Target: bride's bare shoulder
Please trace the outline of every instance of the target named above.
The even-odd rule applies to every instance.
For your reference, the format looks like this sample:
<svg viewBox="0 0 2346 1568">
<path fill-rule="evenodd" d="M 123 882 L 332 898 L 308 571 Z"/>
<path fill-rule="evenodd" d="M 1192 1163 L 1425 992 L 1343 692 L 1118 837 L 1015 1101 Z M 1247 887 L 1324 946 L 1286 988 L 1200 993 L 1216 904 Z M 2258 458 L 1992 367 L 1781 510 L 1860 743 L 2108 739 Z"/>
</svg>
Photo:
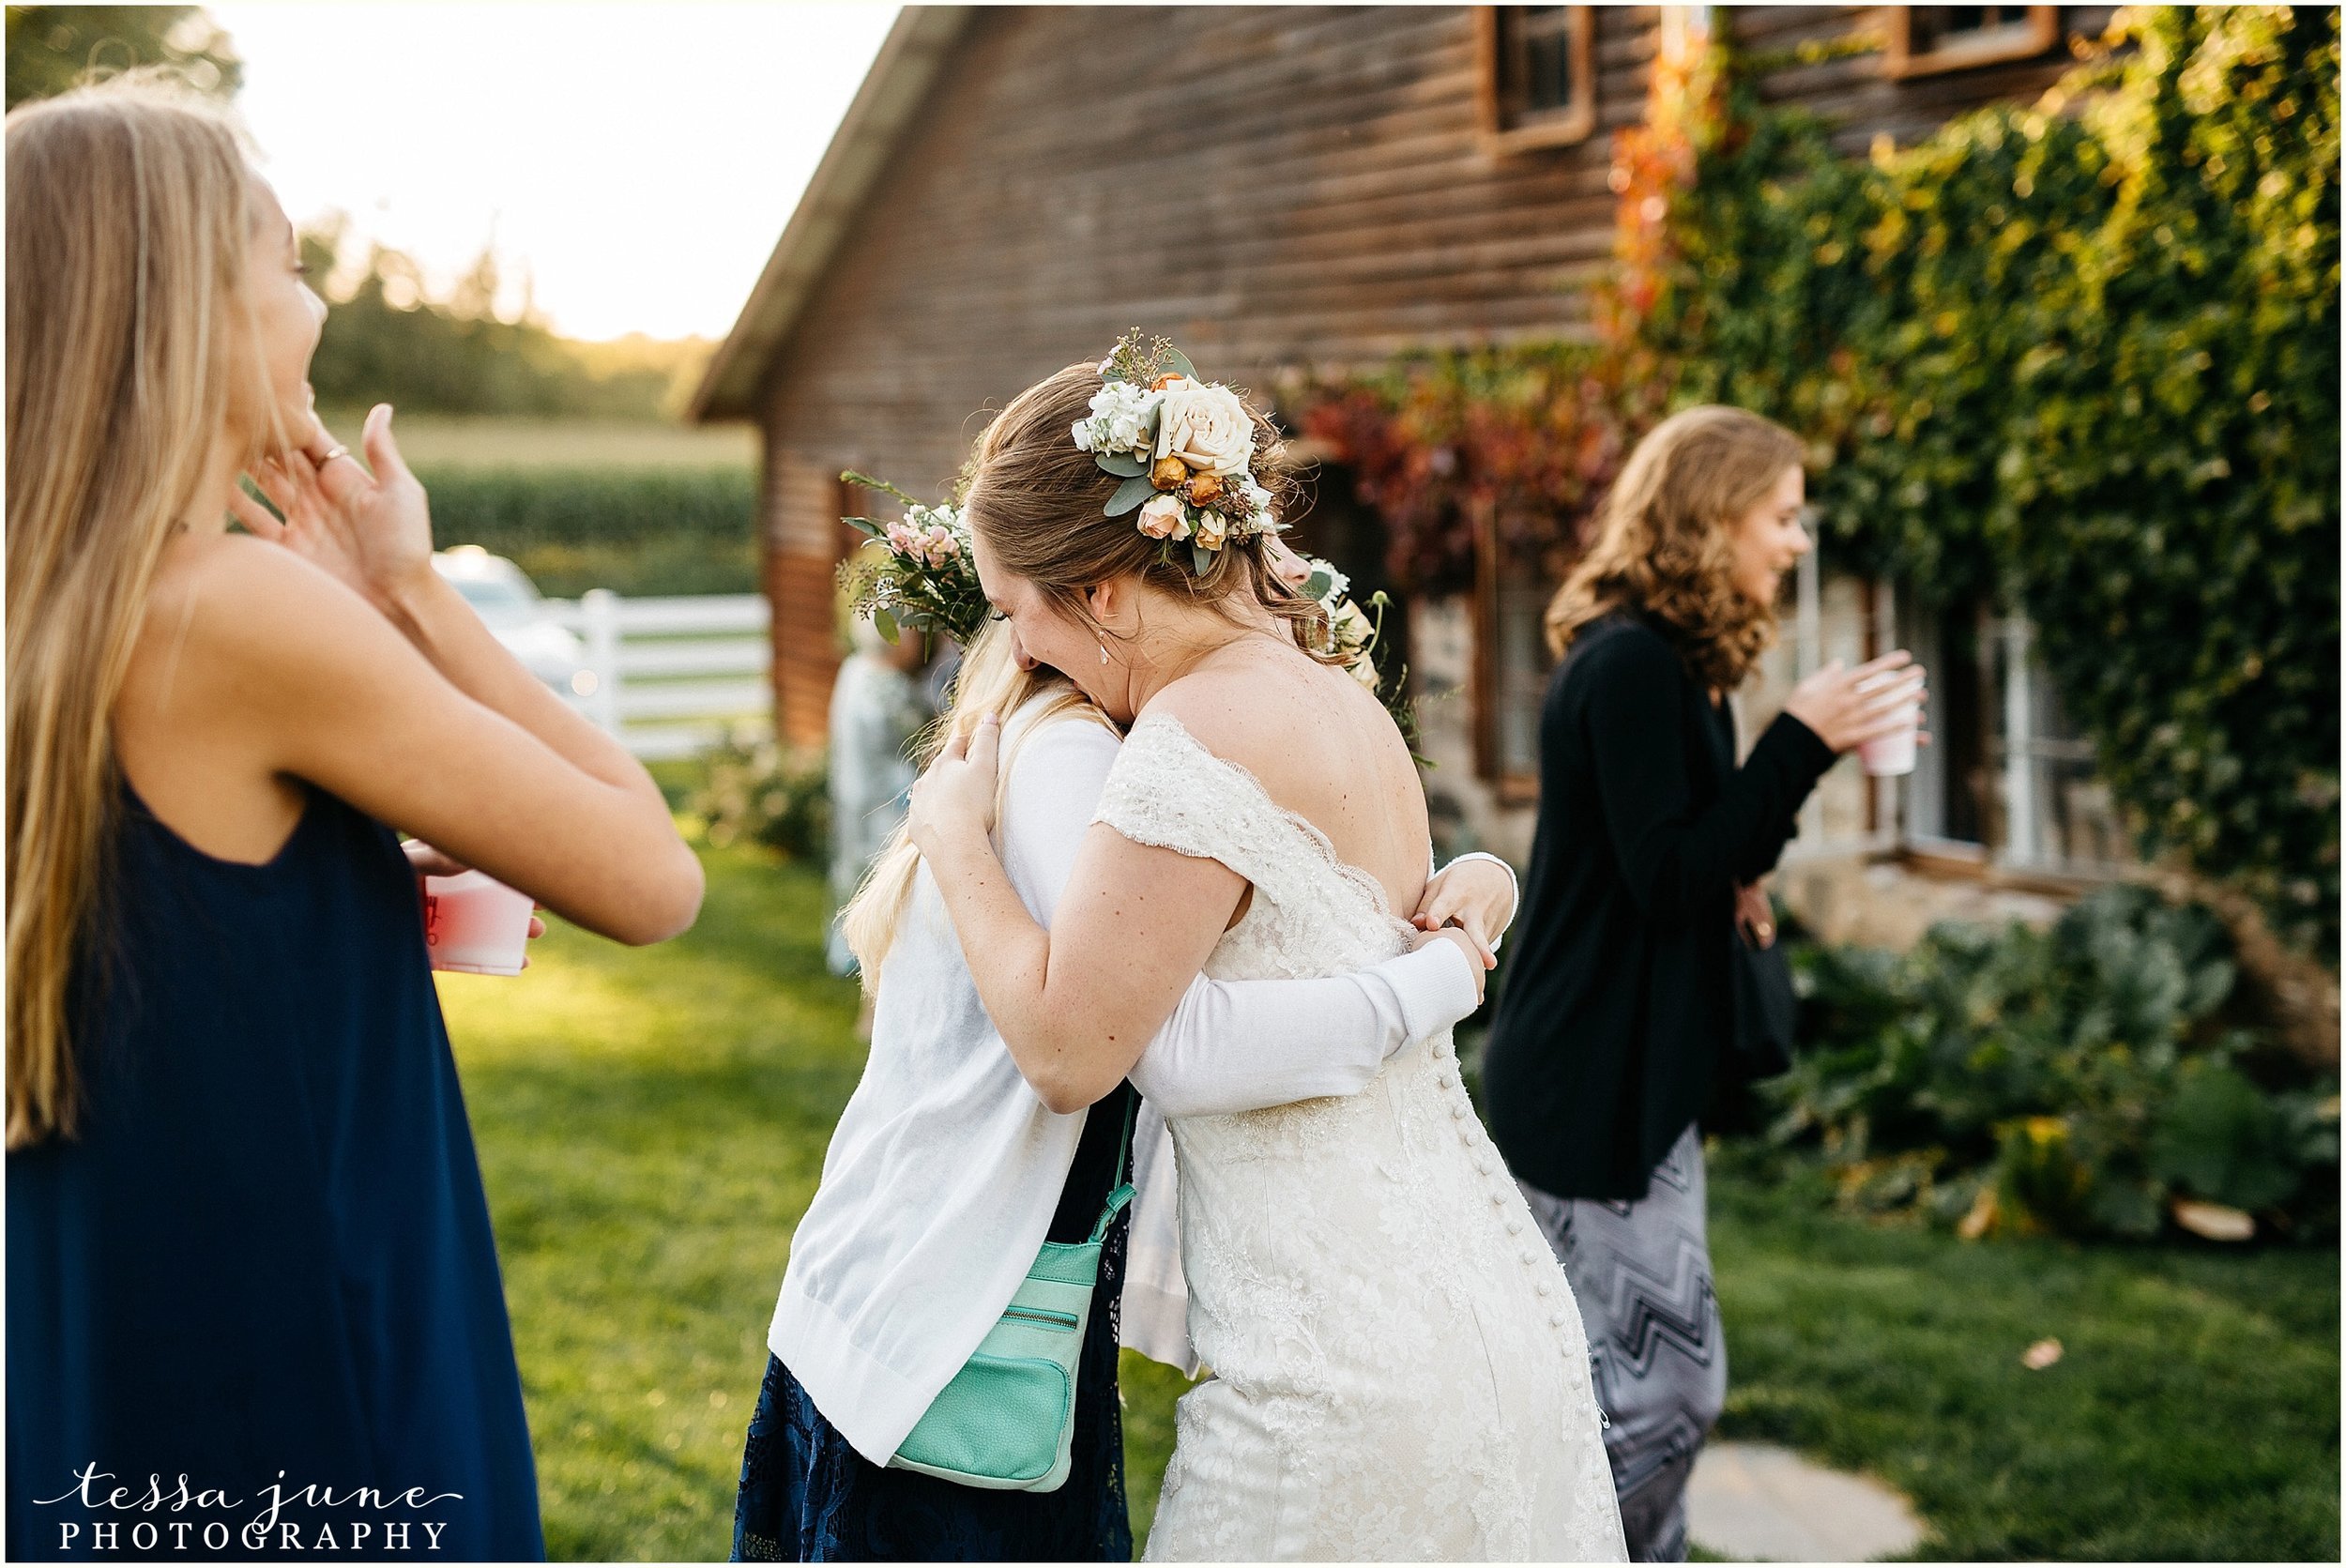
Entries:
<svg viewBox="0 0 2346 1568">
<path fill-rule="evenodd" d="M 1349 680 L 1325 681 L 1318 665 L 1275 656 L 1214 663 L 1173 680 L 1151 700 L 1139 717 L 1169 716 L 1207 751 L 1250 769 L 1278 795 L 1280 781 L 1322 769 L 1330 759 L 1356 750 L 1363 723 L 1384 722 L 1374 698 L 1367 698 L 1365 711 L 1355 711 L 1354 695 L 1366 695 Z"/>
</svg>

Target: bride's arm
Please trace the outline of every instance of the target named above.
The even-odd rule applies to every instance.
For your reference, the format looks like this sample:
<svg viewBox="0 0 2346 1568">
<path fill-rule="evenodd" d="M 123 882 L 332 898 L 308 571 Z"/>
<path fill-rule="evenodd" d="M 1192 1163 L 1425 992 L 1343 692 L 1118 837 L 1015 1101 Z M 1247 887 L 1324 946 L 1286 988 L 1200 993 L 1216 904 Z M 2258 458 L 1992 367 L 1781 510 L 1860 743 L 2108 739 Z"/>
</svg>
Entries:
<svg viewBox="0 0 2346 1568">
<path fill-rule="evenodd" d="M 1222 862 L 1136 844 L 1101 824 L 1087 828 L 1047 930 L 1021 901 L 989 839 L 1000 727 L 989 715 L 965 749 L 956 738 L 914 786 L 908 826 L 950 911 L 981 999 L 1024 1075 L 1052 1110 L 1065 1112 L 1089 1105 L 1125 1078 L 1221 939 L 1248 885 Z"/>
<path fill-rule="evenodd" d="M 1129 1075 L 1166 1115 L 1228 1114 L 1361 1090 L 1394 1049 L 1454 1025 L 1480 1003 L 1479 955 L 1470 955 L 1463 935 L 1453 932 L 1448 940 L 1421 937 L 1419 949 L 1354 973 L 1312 979 L 1228 982 L 1195 978 Z M 1001 793 L 1000 871 L 1031 920 L 1052 926 L 1118 748 L 1104 728 L 1069 721 L 1046 727 L 1014 747 L 1009 788 Z M 1426 950 L 1431 945 L 1458 946 L 1459 957 Z"/>
</svg>

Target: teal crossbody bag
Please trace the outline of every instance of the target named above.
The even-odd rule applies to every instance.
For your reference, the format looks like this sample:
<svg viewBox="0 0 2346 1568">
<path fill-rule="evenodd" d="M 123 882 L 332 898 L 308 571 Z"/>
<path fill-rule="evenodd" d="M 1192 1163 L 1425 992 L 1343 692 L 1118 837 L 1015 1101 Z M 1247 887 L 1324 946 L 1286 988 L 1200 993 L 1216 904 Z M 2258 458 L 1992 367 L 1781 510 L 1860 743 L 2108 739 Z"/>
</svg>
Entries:
<svg viewBox="0 0 2346 1568">
<path fill-rule="evenodd" d="M 890 1466 L 980 1488 L 1048 1492 L 1064 1485 L 1071 1469 L 1077 1372 L 1096 1288 L 1103 1241 L 1109 1226 L 1135 1194 L 1124 1173 L 1138 1100 L 1129 1094 L 1114 1174 L 1118 1180 L 1086 1242 L 1045 1242 L 1011 1302 L 973 1355 L 937 1397 L 890 1460 Z"/>
</svg>

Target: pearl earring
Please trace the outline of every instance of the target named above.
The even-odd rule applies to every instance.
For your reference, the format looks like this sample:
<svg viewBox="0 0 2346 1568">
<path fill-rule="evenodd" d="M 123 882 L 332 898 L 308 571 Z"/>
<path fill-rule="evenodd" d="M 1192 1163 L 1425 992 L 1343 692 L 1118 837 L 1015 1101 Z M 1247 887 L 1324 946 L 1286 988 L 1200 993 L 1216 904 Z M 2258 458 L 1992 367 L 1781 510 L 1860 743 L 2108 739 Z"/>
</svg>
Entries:
<svg viewBox="0 0 2346 1568">
<path fill-rule="evenodd" d="M 1104 666 L 1109 662 L 1108 655 L 1104 643 L 1098 644 L 1100 662 Z"/>
</svg>

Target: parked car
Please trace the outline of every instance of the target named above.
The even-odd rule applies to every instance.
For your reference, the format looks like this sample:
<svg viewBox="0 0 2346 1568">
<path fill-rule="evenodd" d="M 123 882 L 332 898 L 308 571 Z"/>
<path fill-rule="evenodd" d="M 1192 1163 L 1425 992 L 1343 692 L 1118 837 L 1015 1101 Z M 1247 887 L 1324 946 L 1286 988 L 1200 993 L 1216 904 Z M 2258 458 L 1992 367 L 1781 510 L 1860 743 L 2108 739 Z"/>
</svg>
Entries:
<svg viewBox="0 0 2346 1568">
<path fill-rule="evenodd" d="M 530 579 L 510 559 L 493 555 L 479 545 L 461 545 L 434 554 L 434 566 L 473 607 L 497 640 L 534 674 L 560 693 L 586 696 L 596 689 L 598 675 L 586 666 L 585 644 L 575 633 L 556 619 Z"/>
</svg>

